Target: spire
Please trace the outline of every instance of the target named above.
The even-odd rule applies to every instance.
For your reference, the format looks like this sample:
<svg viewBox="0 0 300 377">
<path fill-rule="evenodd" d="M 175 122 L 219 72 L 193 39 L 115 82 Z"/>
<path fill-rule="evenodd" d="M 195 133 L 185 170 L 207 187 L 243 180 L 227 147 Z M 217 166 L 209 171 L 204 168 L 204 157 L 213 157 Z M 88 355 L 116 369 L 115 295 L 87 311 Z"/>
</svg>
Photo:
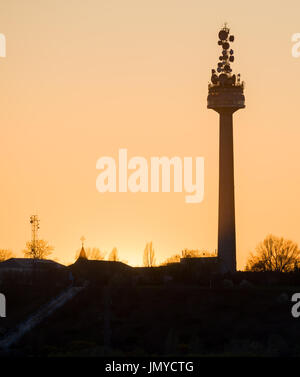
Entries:
<svg viewBox="0 0 300 377">
<path fill-rule="evenodd" d="M 85 238 L 82 236 L 80 240 L 82 241 L 82 246 L 78 259 L 85 260 L 87 260 L 88 259 L 84 248 L 84 244 Z"/>
<path fill-rule="evenodd" d="M 88 259 L 86 255 L 86 253 L 84 247 L 85 246 L 82 246 L 79 256 L 80 259 Z"/>
</svg>

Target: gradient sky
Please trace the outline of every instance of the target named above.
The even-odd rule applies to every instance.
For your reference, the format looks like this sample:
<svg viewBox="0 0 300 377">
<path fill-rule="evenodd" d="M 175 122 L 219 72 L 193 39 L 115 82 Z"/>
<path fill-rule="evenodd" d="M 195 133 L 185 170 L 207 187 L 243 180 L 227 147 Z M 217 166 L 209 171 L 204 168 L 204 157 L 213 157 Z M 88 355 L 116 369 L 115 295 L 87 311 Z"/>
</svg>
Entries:
<svg viewBox="0 0 300 377">
<path fill-rule="evenodd" d="M 226 20 L 236 38 L 234 45 L 236 61 L 232 66 L 246 83 L 246 109 L 235 114 L 234 121 L 236 220 L 238 268 L 243 269 L 248 255 L 268 233 L 289 238 L 300 244 L 300 175 L 299 154 L 300 126 L 299 122 L 300 60 L 291 56 L 291 35 L 300 31 L 300 0 L 246 2 L 227 0 L 225 6 L 223 1 L 175 0 L 63 0 L 2 0 L 0 6 L 0 33 L 6 34 L 8 58 L 0 59 L 0 136 L 1 183 L 0 248 L 10 248 L 18 256 L 22 256 L 22 249 L 31 236 L 29 216 L 37 212 L 41 221 L 40 237 L 48 240 L 55 248 L 53 256 L 63 263 L 72 263 L 82 235 L 86 237 L 86 245 L 109 252 L 116 245 L 122 258 L 135 265 L 142 264 L 142 255 L 146 242 L 153 241 L 158 262 L 185 248 L 216 250 L 217 244 L 218 148 L 218 114 L 206 108 L 207 88 L 211 68 L 215 68 L 220 51 L 217 41 L 218 30 Z M 108 155 L 117 158 L 119 148 L 127 148 L 129 156 L 205 157 L 205 197 L 201 204 L 186 204 L 183 193 L 100 193 L 96 191 L 96 162 L 99 157 Z"/>
</svg>

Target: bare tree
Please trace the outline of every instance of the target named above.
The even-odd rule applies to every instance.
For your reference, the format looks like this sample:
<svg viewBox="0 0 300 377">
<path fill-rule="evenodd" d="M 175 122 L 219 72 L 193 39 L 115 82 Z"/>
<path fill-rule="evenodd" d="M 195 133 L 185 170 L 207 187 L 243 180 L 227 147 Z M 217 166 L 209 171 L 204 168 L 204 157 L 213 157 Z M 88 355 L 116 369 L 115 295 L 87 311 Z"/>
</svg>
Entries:
<svg viewBox="0 0 300 377">
<path fill-rule="evenodd" d="M 108 257 L 108 260 L 111 261 L 119 261 L 118 252 L 116 247 L 114 247 Z"/>
<path fill-rule="evenodd" d="M 0 262 L 2 262 L 6 260 L 14 257 L 14 256 L 11 250 L 7 249 L 0 249 Z"/>
<path fill-rule="evenodd" d="M 181 256 L 179 254 L 175 254 L 173 255 L 165 260 L 165 261 L 161 263 L 161 265 L 165 265 L 173 263 L 179 263 L 180 261 Z"/>
<path fill-rule="evenodd" d="M 256 249 L 256 253 L 250 253 L 247 263 L 246 267 L 246 271 L 269 271 L 288 272 L 293 270 L 299 266 L 300 260 L 300 251 L 297 244 L 290 240 L 282 238 L 277 237 L 273 235 L 268 235 L 263 242 L 258 245 Z"/>
<path fill-rule="evenodd" d="M 48 241 L 42 240 L 36 240 L 34 244 L 32 243 L 34 242 L 30 241 L 26 243 L 26 247 L 23 251 L 24 255 L 26 258 L 39 259 L 45 259 L 50 255 L 51 255 L 54 248 L 53 246 L 49 245 Z"/>
<path fill-rule="evenodd" d="M 155 252 L 152 245 L 152 242 L 148 243 L 147 243 L 145 248 L 144 250 L 143 259 L 143 263 L 145 267 L 153 267 L 155 264 Z"/>
</svg>

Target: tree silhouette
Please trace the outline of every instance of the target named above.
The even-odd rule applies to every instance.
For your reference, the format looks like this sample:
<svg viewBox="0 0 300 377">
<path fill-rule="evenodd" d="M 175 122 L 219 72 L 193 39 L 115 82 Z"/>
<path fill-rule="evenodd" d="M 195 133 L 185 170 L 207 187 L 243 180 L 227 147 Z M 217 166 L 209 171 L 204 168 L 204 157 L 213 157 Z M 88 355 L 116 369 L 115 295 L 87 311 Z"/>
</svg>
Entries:
<svg viewBox="0 0 300 377">
<path fill-rule="evenodd" d="M 173 255 L 165 260 L 165 261 L 161 263 L 161 265 L 165 265 L 173 263 L 179 263 L 180 261 L 181 256 L 179 254 L 175 254 Z"/>
<path fill-rule="evenodd" d="M 108 260 L 111 261 L 119 261 L 118 252 L 116 247 L 114 247 L 108 257 Z"/>
<path fill-rule="evenodd" d="M 48 241 L 42 240 L 36 240 L 34 244 L 32 243 L 34 242 L 30 241 L 26 243 L 26 247 L 23 251 L 24 255 L 26 258 L 39 259 L 45 259 L 50 255 L 51 255 L 54 248 L 53 246 L 49 245 Z"/>
<path fill-rule="evenodd" d="M 173 263 L 179 263 L 181 258 L 191 258 L 210 257 L 215 257 L 216 255 L 206 250 L 201 251 L 197 249 L 196 250 L 192 249 L 183 249 L 180 256 L 180 254 L 175 254 L 165 260 L 165 261 L 161 263 L 162 266 L 167 265 Z"/>
<path fill-rule="evenodd" d="M 6 260 L 14 257 L 14 256 L 11 250 L 7 249 L 0 249 L 0 262 L 2 262 Z"/>
<path fill-rule="evenodd" d="M 152 242 L 148 243 L 147 243 L 145 248 L 144 250 L 143 259 L 143 263 L 145 267 L 153 267 L 155 264 L 155 252 L 152 245 Z"/>
<path fill-rule="evenodd" d="M 268 235 L 263 242 L 260 243 L 256 248 L 256 253 L 250 253 L 247 263 L 246 267 L 246 271 L 267 271 L 288 272 L 294 270 L 299 266 L 300 260 L 300 251 L 297 244 L 290 240 L 282 238 L 277 237 L 273 235 Z"/>
</svg>

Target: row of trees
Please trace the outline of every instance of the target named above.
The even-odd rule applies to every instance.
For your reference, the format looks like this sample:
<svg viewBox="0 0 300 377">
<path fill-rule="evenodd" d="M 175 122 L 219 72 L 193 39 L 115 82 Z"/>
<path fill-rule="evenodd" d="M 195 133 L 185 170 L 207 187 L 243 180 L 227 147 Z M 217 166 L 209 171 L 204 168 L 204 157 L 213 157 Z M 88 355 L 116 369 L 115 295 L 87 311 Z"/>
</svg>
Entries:
<svg viewBox="0 0 300 377">
<path fill-rule="evenodd" d="M 54 247 L 50 245 L 47 241 L 43 240 L 37 240 L 34 245 L 31 241 L 26 243 L 26 247 L 23 251 L 25 257 L 35 259 L 47 259 L 52 253 Z M 153 267 L 155 264 L 155 253 L 151 242 L 147 243 L 144 251 L 143 260 L 144 266 L 149 267 Z M 93 260 L 104 260 L 106 253 L 104 253 L 98 248 L 85 248 L 85 253 L 87 258 Z M 11 250 L 5 249 L 0 249 L 0 263 L 6 260 L 15 257 Z M 115 246 L 108 255 L 107 261 L 120 261 L 117 248 Z M 76 254 L 76 259 L 79 257 L 80 251 L 79 249 Z"/>
<path fill-rule="evenodd" d="M 175 254 L 165 260 L 162 264 L 163 265 L 165 265 L 175 263 L 179 263 L 181 258 L 193 258 L 198 257 L 196 258 L 203 257 L 213 257 L 217 255 L 212 253 L 211 253 L 205 250 L 203 251 L 196 249 L 183 249 L 180 256 L 180 254 Z"/>
<path fill-rule="evenodd" d="M 251 271 L 264 272 L 268 271 L 287 272 L 298 270 L 300 269 L 300 251 L 297 244 L 293 241 L 272 235 L 268 235 L 256 248 L 255 252 L 250 254 L 246 266 L 246 271 Z M 45 259 L 51 255 L 54 249 L 46 240 L 37 240 L 34 246 L 31 241 L 26 243 L 26 247 L 23 251 L 25 257 L 30 258 Z M 206 251 L 192 250 L 186 249 L 182 251 L 182 255 L 176 254 L 166 259 L 161 265 L 180 262 L 180 257 L 211 257 L 215 255 Z M 156 264 L 155 251 L 152 242 L 146 244 L 143 255 L 143 265 L 146 267 L 154 267 Z M 93 260 L 104 260 L 106 255 L 97 248 L 86 248 L 85 251 L 87 258 Z M 7 249 L 0 249 L 0 262 L 8 259 L 14 257 L 12 251 Z M 108 261 L 120 261 L 117 248 L 115 246 L 107 257 Z M 77 251 L 76 260 L 79 256 L 80 250 Z"/>
<path fill-rule="evenodd" d="M 143 265 L 146 267 L 151 267 L 155 266 L 155 252 L 153 247 L 152 242 L 146 244 L 143 255 Z M 87 258 L 87 259 L 94 260 L 105 260 L 106 253 L 104 253 L 98 248 L 85 248 L 85 254 Z M 110 253 L 108 255 L 107 260 L 110 261 L 120 261 L 117 248 L 115 246 Z M 80 254 L 81 250 L 77 250 L 75 259 L 77 260 Z"/>
<path fill-rule="evenodd" d="M 282 237 L 277 237 L 271 234 L 270 234 L 257 246 L 254 253 L 250 253 L 245 270 L 248 271 L 265 272 L 269 271 L 286 272 L 296 271 L 300 270 L 300 250 L 297 243 Z M 199 257 L 212 257 L 217 255 L 206 251 L 192 250 L 184 249 L 181 256 L 179 254 L 175 254 L 164 261 L 161 265 L 166 265 L 172 263 L 179 263 L 181 257 L 188 258 Z M 144 265 L 148 267 L 153 266 L 148 262 L 149 255 L 151 255 L 152 243 L 151 244 L 151 249 L 146 247 L 144 254 Z M 153 252 L 153 258 L 154 256 L 154 250 Z"/>
<path fill-rule="evenodd" d="M 95 247 L 91 248 L 89 248 L 91 247 L 83 249 L 85 250 L 85 254 L 87 258 L 87 259 L 94 260 L 105 260 L 106 253 L 101 251 L 100 249 Z M 114 247 L 110 253 L 108 255 L 108 260 L 111 261 L 120 261 L 119 254 L 118 256 L 118 251 L 116 247 Z M 75 258 L 77 260 L 80 254 L 80 251 L 82 250 L 77 250 Z"/>
<path fill-rule="evenodd" d="M 43 240 L 36 240 L 34 246 L 31 241 L 27 242 L 26 245 L 25 249 L 23 251 L 24 257 L 29 258 L 41 259 L 45 259 L 51 255 L 53 250 L 54 250 L 54 247 L 50 245 L 47 241 Z M 7 249 L 0 249 L 0 262 L 2 262 L 11 258 L 14 258 L 15 256 L 11 250 Z"/>
</svg>

